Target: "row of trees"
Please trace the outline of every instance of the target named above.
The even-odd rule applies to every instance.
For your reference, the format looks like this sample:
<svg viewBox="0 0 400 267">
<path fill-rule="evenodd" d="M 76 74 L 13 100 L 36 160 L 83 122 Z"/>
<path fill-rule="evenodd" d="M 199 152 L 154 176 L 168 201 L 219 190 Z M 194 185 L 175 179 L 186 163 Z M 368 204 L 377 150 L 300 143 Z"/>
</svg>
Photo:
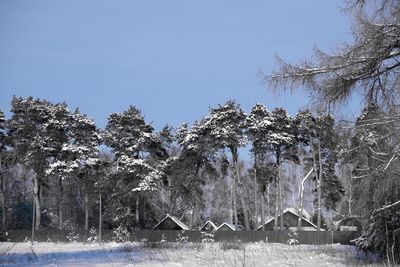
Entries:
<svg viewBox="0 0 400 267">
<path fill-rule="evenodd" d="M 183 124 L 173 134 L 173 128 L 166 126 L 158 133 L 146 122 L 140 110 L 133 106 L 124 112 L 111 114 L 104 130 L 98 129 L 92 120 L 78 110 L 70 112 L 65 103 L 54 104 L 41 99 L 13 97 L 11 104 L 11 119 L 5 120 L 3 112 L 1 118 L 1 178 L 2 228 L 18 227 L 17 222 L 25 222 L 25 228 L 33 220 L 36 228 L 49 227 L 62 229 L 82 226 L 86 229 L 96 224 L 96 214 L 103 210 L 103 227 L 125 227 L 148 228 L 169 212 L 188 220 L 191 228 L 207 216 L 220 221 L 230 221 L 247 229 L 259 227 L 259 209 L 262 223 L 269 215 L 282 213 L 285 197 L 283 192 L 290 191 L 297 196 L 297 184 L 290 186 L 286 173 L 290 166 L 298 166 L 300 176 L 308 169 L 313 170 L 311 187 L 315 188 L 315 210 L 318 228 L 321 228 L 321 209 L 334 210 L 344 191 L 335 172 L 337 162 L 336 143 L 337 135 L 334 130 L 334 120 L 330 115 L 315 116 L 308 111 L 301 111 L 293 118 L 281 107 L 271 111 L 259 103 L 247 115 L 234 100 L 210 109 L 210 114 L 191 125 Z M 244 147 L 249 149 L 253 159 L 250 165 L 240 160 L 239 151 Z M 15 195 L 22 196 L 18 202 L 11 201 Z M 275 221 L 275 226 L 283 227 L 283 221 Z M 222 194 L 209 196 L 210 192 L 218 191 Z M 222 203 L 229 203 L 223 212 Z M 271 213 L 273 202 L 276 208 Z"/>
</svg>

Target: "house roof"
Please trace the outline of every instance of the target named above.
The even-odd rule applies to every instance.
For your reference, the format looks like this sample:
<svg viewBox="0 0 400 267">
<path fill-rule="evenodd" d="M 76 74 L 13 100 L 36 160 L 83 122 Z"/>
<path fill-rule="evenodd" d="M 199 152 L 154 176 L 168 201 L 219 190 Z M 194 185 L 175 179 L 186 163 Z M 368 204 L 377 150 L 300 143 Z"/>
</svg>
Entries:
<svg viewBox="0 0 400 267">
<path fill-rule="evenodd" d="M 302 215 L 303 215 L 302 218 L 308 223 L 314 227 L 316 228 L 318 227 L 314 224 L 308 219 L 307 218 L 307 214 L 310 218 L 311 217 L 308 213 L 307 211 L 303 210 Z M 286 208 L 285 210 L 284 208 L 282 215 L 286 213 L 291 213 L 296 216 L 299 217 L 298 213 L 295 211 L 298 211 L 294 208 Z M 272 217 L 264 223 L 264 225 L 269 223 L 275 219 L 275 217 Z M 258 227 L 258 229 L 262 229 L 262 225 Z"/>
<path fill-rule="evenodd" d="M 310 221 L 311 219 L 311 215 L 306 211 L 308 210 L 303 209 L 302 212 L 302 218 L 303 216 L 306 220 Z M 285 208 L 283 211 L 284 214 L 287 211 L 289 211 L 294 214 L 298 215 L 298 209 L 291 207 L 293 208 Z"/>
<path fill-rule="evenodd" d="M 200 230 L 204 228 L 207 224 L 210 224 L 215 231 L 218 227 L 211 221 L 209 220 L 207 221 L 199 228 Z"/>
<path fill-rule="evenodd" d="M 217 229 L 218 230 L 224 226 L 225 225 L 231 229 L 231 230 L 236 231 L 237 228 L 232 224 L 225 222 L 221 224 Z"/>
<path fill-rule="evenodd" d="M 167 219 L 170 218 L 170 219 L 184 230 L 189 230 L 189 227 L 177 218 L 175 216 L 168 214 L 167 213 L 166 217 L 163 218 L 159 223 L 154 226 L 154 230 L 156 228 L 163 222 Z"/>
<path fill-rule="evenodd" d="M 267 219 L 266 220 L 263 225 L 262 223 L 258 228 L 258 229 L 262 229 L 262 226 L 267 224 L 274 220 L 274 217 L 271 217 Z"/>
</svg>

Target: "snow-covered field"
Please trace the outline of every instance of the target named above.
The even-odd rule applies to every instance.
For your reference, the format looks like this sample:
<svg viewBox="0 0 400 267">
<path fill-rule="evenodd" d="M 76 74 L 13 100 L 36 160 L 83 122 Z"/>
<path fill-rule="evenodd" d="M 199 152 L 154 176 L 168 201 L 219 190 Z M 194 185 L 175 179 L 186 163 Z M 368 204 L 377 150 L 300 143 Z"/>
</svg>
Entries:
<svg viewBox="0 0 400 267">
<path fill-rule="evenodd" d="M 367 262 L 357 260 L 357 254 L 353 247 L 335 244 L 319 246 L 313 245 L 305 245 L 291 246 L 284 244 L 258 243 L 238 244 L 221 243 L 209 244 L 176 244 L 168 243 L 155 245 L 143 243 L 115 243 L 95 244 L 73 243 L 64 244 L 60 243 L 35 243 L 32 247 L 31 243 L 0 243 L 0 266 L 183 266 L 187 267 L 194 266 L 308 266 L 316 267 L 323 266 L 364 266 Z M 3 252 L 11 248 L 8 252 Z"/>
</svg>

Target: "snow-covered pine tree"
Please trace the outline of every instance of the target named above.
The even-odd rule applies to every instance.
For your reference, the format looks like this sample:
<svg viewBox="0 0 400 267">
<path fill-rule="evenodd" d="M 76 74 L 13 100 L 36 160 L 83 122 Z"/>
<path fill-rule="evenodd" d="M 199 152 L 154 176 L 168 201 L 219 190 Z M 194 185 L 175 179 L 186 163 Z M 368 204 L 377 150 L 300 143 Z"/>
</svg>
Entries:
<svg viewBox="0 0 400 267">
<path fill-rule="evenodd" d="M 50 164 L 45 168 L 46 178 L 49 182 L 53 177 L 57 181 L 58 189 L 57 199 L 58 205 L 58 229 L 63 229 L 64 203 L 64 184 L 70 179 L 69 175 L 72 171 L 67 161 L 68 155 L 62 151 L 64 146 L 69 143 L 68 131 L 70 120 L 70 113 L 65 103 L 60 104 L 52 105 L 51 114 L 51 118 L 47 124 L 46 122 L 46 131 L 51 140 L 52 154 L 49 160 Z"/>
<path fill-rule="evenodd" d="M 153 127 L 145 122 L 144 118 L 140 110 L 131 105 L 127 110 L 121 113 L 113 113 L 109 116 L 107 125 L 103 134 L 106 146 L 107 145 L 113 149 L 114 155 L 115 172 L 112 179 L 113 189 L 111 201 L 114 201 L 115 223 L 119 224 L 123 224 L 128 227 L 132 226 L 131 221 L 134 216 L 135 225 L 139 226 L 140 221 L 139 212 L 140 195 L 145 192 L 153 191 L 157 189 L 157 182 L 162 178 L 163 162 L 168 156 L 159 136 L 155 133 Z M 131 212 L 134 207 L 135 213 Z"/>
<path fill-rule="evenodd" d="M 322 208 L 322 203 L 327 210 L 335 210 L 337 205 L 344 193 L 344 189 L 336 173 L 335 168 L 338 162 L 338 151 L 337 147 L 338 141 L 338 136 L 334 124 L 334 119 L 330 114 L 318 116 L 316 117 L 317 135 L 319 144 L 318 148 L 319 152 L 318 156 L 319 166 L 320 166 L 319 171 L 321 179 L 320 185 L 320 192 L 318 198 L 320 201 L 320 208 Z"/>
<path fill-rule="evenodd" d="M 271 114 L 263 104 L 255 104 L 246 119 L 246 137 L 252 146 L 251 150 L 254 160 L 253 168 L 254 184 L 254 200 L 255 212 L 254 217 L 258 218 L 258 203 L 257 195 L 259 186 L 260 184 L 262 189 L 261 202 L 261 210 L 262 208 L 261 217 L 261 221 L 264 229 L 265 217 L 265 206 L 264 202 L 265 196 L 265 192 L 271 182 L 266 176 L 264 170 L 267 163 L 267 153 L 269 150 L 268 136 L 271 134 L 272 130 L 273 119 Z M 256 223 L 255 229 L 258 230 L 258 223 Z M 268 207 L 269 210 L 269 203 L 267 203 Z M 263 184 L 265 180 L 266 184 Z"/>
<path fill-rule="evenodd" d="M 75 180 L 70 182 L 79 184 L 83 193 L 84 191 L 85 221 L 85 229 L 88 229 L 88 213 L 89 191 L 93 190 L 93 186 L 95 179 L 93 172 L 98 166 L 99 162 L 98 153 L 99 155 L 99 146 L 101 142 L 101 136 L 93 120 L 82 114 L 77 110 L 68 116 L 68 127 L 66 132 L 67 138 L 63 144 L 62 147 L 54 161 L 49 167 L 47 174 L 52 175 L 57 174 L 62 179 L 69 178 Z M 62 198 L 62 180 L 60 180 L 60 198 Z M 60 216 L 60 229 L 62 226 L 62 221 Z M 59 210 L 62 211 L 62 207 L 60 206 Z M 61 199 L 59 202 L 62 203 Z"/>
<path fill-rule="evenodd" d="M 212 159 L 216 150 L 216 149 L 210 142 L 209 129 L 207 125 L 207 116 L 199 121 L 195 122 L 189 131 L 187 123 L 185 123 L 178 128 L 176 133 L 175 138 L 181 149 L 179 155 L 170 166 L 168 173 L 171 178 L 172 190 L 174 196 L 177 197 L 181 196 L 184 202 L 189 203 L 189 208 L 191 211 L 191 216 L 189 226 L 193 228 L 198 213 L 203 207 L 203 196 L 202 187 L 206 182 L 206 178 L 216 172 L 215 168 L 212 164 Z"/>
<path fill-rule="evenodd" d="M 275 108 L 271 113 L 272 122 L 271 127 L 272 129 L 267 138 L 270 145 L 270 151 L 274 154 L 276 161 L 276 167 L 278 175 L 276 179 L 276 208 L 274 226 L 277 227 L 278 223 L 277 217 L 280 216 L 280 229 L 283 230 L 283 216 L 281 216 L 283 211 L 282 179 L 282 161 L 287 160 L 297 162 L 298 160 L 296 152 L 297 141 L 294 132 L 293 123 L 293 119 L 289 115 L 285 109 L 281 108 Z"/>
<path fill-rule="evenodd" d="M 53 136 L 48 132 L 48 127 L 54 119 L 54 105 L 47 101 L 30 97 L 26 98 L 21 98 L 13 97 L 11 104 L 11 108 L 12 116 L 8 123 L 9 129 L 9 135 L 12 141 L 11 145 L 14 150 L 17 157 L 20 162 L 33 170 L 35 174 L 32 178 L 33 180 L 33 189 L 35 213 L 35 228 L 39 229 L 41 225 L 41 201 L 40 197 L 46 177 L 45 172 L 49 164 L 48 160 L 54 156 L 54 151 L 59 144 L 55 140 L 51 140 Z"/>
<path fill-rule="evenodd" d="M 224 104 L 210 109 L 210 115 L 206 117 L 206 121 L 204 125 L 208 132 L 209 142 L 215 147 L 223 150 L 228 149 L 231 154 L 232 159 L 233 179 L 234 177 L 233 186 L 233 195 L 234 217 L 234 221 L 235 225 L 238 225 L 238 216 L 236 194 L 237 196 L 237 188 L 240 183 L 240 179 L 238 171 L 238 166 L 239 154 L 238 149 L 246 144 L 245 143 L 244 129 L 246 126 L 246 115 L 240 107 L 235 101 L 230 100 Z M 250 229 L 247 206 L 245 208 L 246 203 L 242 203 L 246 230 Z"/>
</svg>

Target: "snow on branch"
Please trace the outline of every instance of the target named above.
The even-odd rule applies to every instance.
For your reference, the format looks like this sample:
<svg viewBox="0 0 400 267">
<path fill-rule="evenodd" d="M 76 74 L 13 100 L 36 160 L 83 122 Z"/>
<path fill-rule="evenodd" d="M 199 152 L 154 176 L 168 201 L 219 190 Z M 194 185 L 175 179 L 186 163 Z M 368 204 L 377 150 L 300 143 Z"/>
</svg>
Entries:
<svg viewBox="0 0 400 267">
<path fill-rule="evenodd" d="M 398 205 L 400 205 L 400 200 L 398 200 L 398 201 L 388 205 L 386 205 L 378 209 L 374 210 L 372 214 L 373 216 L 385 210 L 389 209 Z"/>
</svg>

